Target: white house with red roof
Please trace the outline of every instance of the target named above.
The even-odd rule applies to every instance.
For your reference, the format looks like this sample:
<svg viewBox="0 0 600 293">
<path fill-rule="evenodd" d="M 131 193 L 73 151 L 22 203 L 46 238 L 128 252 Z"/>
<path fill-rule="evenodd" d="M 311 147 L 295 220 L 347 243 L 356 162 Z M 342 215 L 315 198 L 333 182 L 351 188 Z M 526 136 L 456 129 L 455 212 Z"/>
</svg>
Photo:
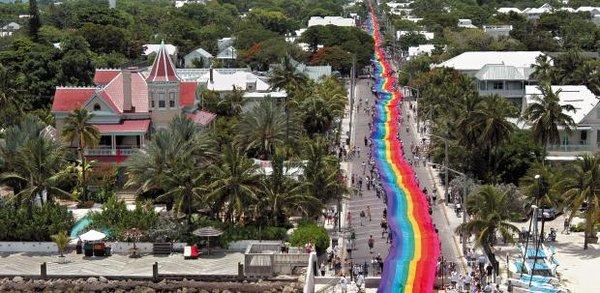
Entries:
<svg viewBox="0 0 600 293">
<path fill-rule="evenodd" d="M 100 130 L 101 138 L 98 148 L 85 150 L 88 156 L 103 162 L 122 162 L 137 149 L 144 147 L 152 129 L 164 128 L 176 116 L 183 113 L 202 127 L 208 126 L 215 118 L 215 114 L 199 110 L 196 98 L 197 81 L 182 81 L 179 77 L 165 46 L 162 45 L 148 74 L 137 68 L 117 69 L 97 69 L 94 78 L 95 87 L 57 87 L 51 111 L 54 115 L 58 132 L 62 129 L 66 117 L 74 110 L 78 108 L 85 108 L 93 113 L 92 123 Z"/>
</svg>

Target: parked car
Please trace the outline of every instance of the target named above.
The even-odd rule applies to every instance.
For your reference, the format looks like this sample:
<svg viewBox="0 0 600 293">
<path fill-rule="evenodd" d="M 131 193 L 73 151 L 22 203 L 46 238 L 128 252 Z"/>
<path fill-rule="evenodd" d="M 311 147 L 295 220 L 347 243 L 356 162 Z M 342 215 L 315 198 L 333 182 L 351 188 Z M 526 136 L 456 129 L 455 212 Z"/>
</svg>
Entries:
<svg viewBox="0 0 600 293">
<path fill-rule="evenodd" d="M 555 208 L 551 207 L 552 208 L 540 208 L 536 211 L 538 211 L 537 216 L 538 220 L 541 220 L 543 216 L 545 220 L 553 220 L 562 212 L 557 211 Z"/>
</svg>

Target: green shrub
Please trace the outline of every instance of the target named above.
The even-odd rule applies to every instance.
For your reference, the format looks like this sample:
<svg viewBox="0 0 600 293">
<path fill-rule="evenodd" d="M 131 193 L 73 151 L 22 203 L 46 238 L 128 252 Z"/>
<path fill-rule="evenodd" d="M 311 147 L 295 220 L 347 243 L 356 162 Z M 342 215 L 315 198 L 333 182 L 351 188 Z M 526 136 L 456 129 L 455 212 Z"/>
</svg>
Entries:
<svg viewBox="0 0 600 293">
<path fill-rule="evenodd" d="M 34 204 L 30 211 L 28 207 L 22 207 L 15 209 L 13 205 L 9 204 L 0 204 L 0 241 L 51 241 L 51 235 L 57 234 L 61 231 L 68 231 L 74 225 L 74 220 L 71 212 L 65 207 L 50 202 L 41 207 Z"/>
<path fill-rule="evenodd" d="M 573 232 L 584 232 L 585 230 L 585 222 L 581 222 L 576 225 L 572 225 L 570 228 L 570 231 Z"/>
<path fill-rule="evenodd" d="M 131 211 L 127 210 L 126 204 L 113 196 L 103 205 L 101 212 L 94 212 L 90 213 L 91 227 L 100 230 L 108 230 L 110 237 L 122 241 L 126 240 L 122 235 L 125 230 L 132 228 L 137 228 L 143 231 L 147 231 L 154 227 L 158 219 L 158 214 L 154 212 L 152 204 L 148 203 L 145 204 L 137 203 L 135 209 Z"/>
<path fill-rule="evenodd" d="M 318 254 L 323 254 L 329 245 L 330 238 L 325 229 L 312 222 L 302 222 L 296 230 L 292 234 L 290 237 L 290 242 L 292 246 L 296 246 L 303 247 L 309 241 L 313 243 Z"/>
</svg>

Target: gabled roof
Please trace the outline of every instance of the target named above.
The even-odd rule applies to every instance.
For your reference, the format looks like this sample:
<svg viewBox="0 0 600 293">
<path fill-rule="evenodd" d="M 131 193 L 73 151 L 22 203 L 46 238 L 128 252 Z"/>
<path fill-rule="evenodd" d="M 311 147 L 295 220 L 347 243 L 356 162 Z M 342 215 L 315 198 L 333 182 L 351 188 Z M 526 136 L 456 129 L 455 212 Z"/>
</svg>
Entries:
<svg viewBox="0 0 600 293">
<path fill-rule="evenodd" d="M 148 88 L 143 76 L 138 72 L 131 72 L 131 101 L 136 113 L 148 113 Z M 123 81 L 123 73 L 120 73 L 102 90 L 107 93 L 111 100 L 116 106 L 121 114 L 122 113 L 124 104 Z"/>
<path fill-rule="evenodd" d="M 527 80 L 523 71 L 513 66 L 509 66 L 500 64 L 487 64 L 474 76 L 479 80 Z"/>
<path fill-rule="evenodd" d="M 94 84 L 99 85 L 105 85 L 107 84 L 115 78 L 121 71 L 120 69 L 107 69 L 99 68 L 101 69 L 96 69 L 93 80 Z"/>
<path fill-rule="evenodd" d="M 234 47 L 230 46 L 219 52 L 216 58 L 219 59 L 237 59 L 237 51 Z"/>
<path fill-rule="evenodd" d="M 53 102 L 51 110 L 53 112 L 70 112 L 75 109 L 82 107 L 89 98 L 93 96 L 97 89 L 92 87 L 57 87 L 55 93 Z"/>
<path fill-rule="evenodd" d="M 162 81 L 180 81 L 175 71 L 175 67 L 163 42 L 160 48 L 152 66 L 150 73 L 145 81 L 151 82 Z"/>
<path fill-rule="evenodd" d="M 197 48 L 186 55 L 185 58 L 188 58 L 188 56 L 192 56 L 196 54 L 198 54 L 202 56 L 202 57 L 209 58 L 213 58 L 213 55 L 208 52 L 202 48 Z"/>
<path fill-rule="evenodd" d="M 582 121 L 599 102 L 598 98 L 584 85 L 554 85 L 550 87 L 554 93 L 560 89 L 563 90 L 558 94 L 560 101 L 558 102 L 562 105 L 570 104 L 575 108 L 575 112 L 564 112 L 572 117 L 575 123 L 579 125 Z M 538 86 L 533 85 L 525 87 L 525 93 L 526 105 L 529 106 L 532 102 L 533 96 L 537 95 L 540 96 L 541 92 Z"/>
</svg>

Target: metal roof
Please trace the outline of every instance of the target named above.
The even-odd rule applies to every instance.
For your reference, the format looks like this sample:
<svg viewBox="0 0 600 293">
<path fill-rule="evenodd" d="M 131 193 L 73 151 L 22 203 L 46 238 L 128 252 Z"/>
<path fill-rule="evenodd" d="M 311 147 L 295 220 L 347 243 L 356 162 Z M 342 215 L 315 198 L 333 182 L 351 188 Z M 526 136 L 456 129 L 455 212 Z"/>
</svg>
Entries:
<svg viewBox="0 0 600 293">
<path fill-rule="evenodd" d="M 487 64 L 477 72 L 475 76 L 478 80 L 525 80 L 529 79 L 525 75 L 522 69 L 521 70 L 513 66 L 509 66 L 500 64 Z"/>
</svg>

